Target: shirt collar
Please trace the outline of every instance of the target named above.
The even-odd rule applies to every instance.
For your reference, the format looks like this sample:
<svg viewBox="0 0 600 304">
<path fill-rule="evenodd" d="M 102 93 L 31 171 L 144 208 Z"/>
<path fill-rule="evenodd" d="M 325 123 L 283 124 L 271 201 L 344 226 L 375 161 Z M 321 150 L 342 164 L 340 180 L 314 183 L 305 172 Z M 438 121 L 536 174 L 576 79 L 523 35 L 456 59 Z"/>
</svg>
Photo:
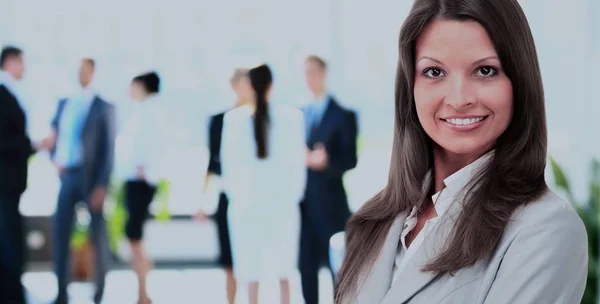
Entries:
<svg viewBox="0 0 600 304">
<path fill-rule="evenodd" d="M 8 89 L 12 94 L 16 94 L 15 88 L 17 80 L 9 73 L 5 71 L 0 70 L 0 84 L 1 84 L 8 88 Z"/>
<path fill-rule="evenodd" d="M 96 92 L 93 86 L 91 85 L 86 86 L 88 87 L 82 88 L 84 87 L 80 87 L 75 91 L 74 92 L 74 98 L 71 99 L 79 100 L 84 102 L 84 104 L 91 104 L 95 98 L 96 94 Z"/>
<path fill-rule="evenodd" d="M 443 215 L 448 209 L 451 203 L 457 200 L 461 201 L 465 193 L 464 192 L 465 188 L 479 172 L 493 157 L 495 151 L 490 151 L 468 165 L 459 170 L 445 179 L 444 180 L 445 188 L 433 195 L 432 199 L 434 203 L 434 207 L 439 217 Z M 430 172 L 427 174 L 431 174 L 431 170 Z"/>
<path fill-rule="evenodd" d="M 137 101 L 133 102 L 133 107 L 138 110 L 142 109 L 146 109 L 155 108 L 156 106 L 158 97 L 157 94 L 151 94 L 153 95 L 149 95 L 141 101 Z"/>
<path fill-rule="evenodd" d="M 96 94 L 95 95 L 95 91 L 92 85 L 88 85 L 88 86 L 84 88 L 83 87 L 81 91 L 82 95 L 87 102 L 91 102 L 94 98 Z"/>
<path fill-rule="evenodd" d="M 328 99 L 328 95 L 329 94 L 326 93 L 322 94 L 322 95 L 315 98 L 314 99 L 315 102 L 320 104 L 326 102 Z"/>
<path fill-rule="evenodd" d="M 314 99 L 313 105 L 314 109 L 316 109 L 319 116 L 322 116 L 324 113 L 329 103 L 329 95 L 327 94 L 323 94 L 323 95 L 318 97 Z"/>
<path fill-rule="evenodd" d="M 479 172 L 493 157 L 494 151 L 492 150 L 458 171 L 448 177 L 444 179 L 444 183 L 450 192 L 457 198 L 460 193 Z"/>
<path fill-rule="evenodd" d="M 146 104 L 147 103 L 155 103 L 158 98 L 158 94 L 150 94 L 152 95 L 148 95 L 142 103 Z"/>
</svg>

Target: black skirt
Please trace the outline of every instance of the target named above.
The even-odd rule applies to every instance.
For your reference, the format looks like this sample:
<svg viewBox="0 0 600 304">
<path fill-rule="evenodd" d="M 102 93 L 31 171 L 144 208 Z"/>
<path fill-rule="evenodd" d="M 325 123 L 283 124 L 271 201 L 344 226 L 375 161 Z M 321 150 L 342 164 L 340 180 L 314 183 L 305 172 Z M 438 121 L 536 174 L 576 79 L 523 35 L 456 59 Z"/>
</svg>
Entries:
<svg viewBox="0 0 600 304">
<path fill-rule="evenodd" d="M 125 202 L 129 215 L 125 229 L 126 235 L 129 240 L 141 240 L 143 235 L 143 225 L 149 214 L 149 206 L 152 201 L 156 191 L 156 187 L 147 183 L 146 181 L 141 181 L 137 180 L 135 181 L 127 181 L 125 185 Z"/>
<path fill-rule="evenodd" d="M 228 218 L 227 214 L 228 204 L 228 200 L 227 196 L 223 193 L 221 193 L 219 200 L 217 211 L 214 215 L 215 220 L 217 225 L 219 242 L 220 246 L 220 256 L 218 262 L 224 267 L 232 268 L 233 263 L 232 258 L 230 238 L 228 224 Z"/>
</svg>

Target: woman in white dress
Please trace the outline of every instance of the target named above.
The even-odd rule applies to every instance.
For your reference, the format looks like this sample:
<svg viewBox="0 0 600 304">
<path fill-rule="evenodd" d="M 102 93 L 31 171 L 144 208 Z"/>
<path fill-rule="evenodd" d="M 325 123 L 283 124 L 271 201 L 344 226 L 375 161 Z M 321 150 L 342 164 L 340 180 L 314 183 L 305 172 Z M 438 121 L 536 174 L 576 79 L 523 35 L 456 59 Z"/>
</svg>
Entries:
<svg viewBox="0 0 600 304">
<path fill-rule="evenodd" d="M 248 283 L 249 303 L 254 304 L 258 302 L 259 275 L 266 274 L 279 277 L 282 303 L 289 303 L 290 299 L 288 278 L 296 270 L 298 234 L 298 204 L 304 191 L 306 176 L 305 159 L 306 159 L 303 115 L 301 111 L 290 106 L 272 105 L 268 103 L 272 82 L 272 75 L 268 66 L 262 65 L 249 71 L 248 76 L 255 94 L 254 102 L 226 113 L 224 120 L 222 149 L 221 153 L 223 182 L 230 199 L 228 214 L 231 237 L 234 271 L 237 281 Z"/>
</svg>

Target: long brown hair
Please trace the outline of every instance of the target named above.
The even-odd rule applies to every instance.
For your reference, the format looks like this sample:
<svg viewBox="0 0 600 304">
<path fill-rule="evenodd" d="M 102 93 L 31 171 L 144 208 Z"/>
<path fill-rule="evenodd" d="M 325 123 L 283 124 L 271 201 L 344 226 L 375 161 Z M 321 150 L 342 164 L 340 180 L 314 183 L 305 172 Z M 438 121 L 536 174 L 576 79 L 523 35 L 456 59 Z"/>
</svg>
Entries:
<svg viewBox="0 0 600 304">
<path fill-rule="evenodd" d="M 394 219 L 402 212 L 410 210 L 414 207 L 420 208 L 430 194 L 431 185 L 424 183 L 426 175 L 433 165 L 432 141 L 421 126 L 418 119 L 413 94 L 415 70 L 415 42 L 426 26 L 435 19 L 463 21 L 472 20 L 481 24 L 487 31 L 495 47 L 504 70 L 513 85 L 513 116 L 508 128 L 497 140 L 492 158 L 470 182 L 463 202 L 464 206 L 442 253 L 427 264 L 423 270 L 441 274 L 452 273 L 462 268 L 468 267 L 489 256 L 495 249 L 514 210 L 542 195 L 547 189 L 544 177 L 546 161 L 547 135 L 542 81 L 533 39 L 526 17 L 516 0 L 416 0 L 409 15 L 402 26 L 399 41 L 399 58 L 396 81 L 395 106 L 395 127 L 392 156 L 387 186 L 359 210 L 349 221 L 346 231 L 346 254 L 339 276 L 335 295 L 336 303 L 353 299 L 365 277 L 377 258 Z"/>
<path fill-rule="evenodd" d="M 267 93 L 272 84 L 272 74 L 270 68 L 266 65 L 261 65 L 250 70 L 248 73 L 249 78 L 256 97 L 256 110 L 254 114 L 254 133 L 257 150 L 257 156 L 260 160 L 266 158 L 268 154 L 267 150 L 269 115 L 267 100 Z"/>
</svg>

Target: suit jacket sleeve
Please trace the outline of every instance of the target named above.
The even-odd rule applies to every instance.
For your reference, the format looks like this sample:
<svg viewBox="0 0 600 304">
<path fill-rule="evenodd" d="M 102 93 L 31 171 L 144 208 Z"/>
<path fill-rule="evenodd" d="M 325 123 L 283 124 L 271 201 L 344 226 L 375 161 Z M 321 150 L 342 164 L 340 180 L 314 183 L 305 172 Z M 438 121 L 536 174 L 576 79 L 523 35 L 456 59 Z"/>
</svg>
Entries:
<svg viewBox="0 0 600 304">
<path fill-rule="evenodd" d="M 27 135 L 25 130 L 25 126 L 23 126 L 23 130 L 9 130 L 9 124 L 11 119 L 15 117 L 9 117 L 10 113 L 5 110 L 8 106 L 10 96 L 4 94 L 0 96 L 0 153 L 14 153 L 23 154 L 28 157 L 35 152 L 32 146 L 30 139 Z"/>
<path fill-rule="evenodd" d="M 484 302 L 486 304 L 502 304 L 517 303 L 522 304 L 555 303 L 575 304 L 580 303 L 584 291 L 588 269 L 588 246 L 587 235 L 584 225 L 575 212 L 561 212 L 525 227 L 517 235 L 505 254 L 498 270 L 496 277 Z"/>
<path fill-rule="evenodd" d="M 116 130 L 116 111 L 114 106 L 110 104 L 107 104 L 104 114 L 104 131 L 102 134 L 104 143 L 103 147 L 105 151 L 101 151 L 99 156 L 100 158 L 99 167 L 96 186 L 108 186 L 113 168 L 114 164 L 114 157 Z"/>
<path fill-rule="evenodd" d="M 66 99 L 61 99 L 63 100 L 59 100 L 58 105 L 53 118 L 51 122 L 51 127 L 55 133 L 57 130 L 59 130 L 59 125 L 63 110 L 66 103 Z M 56 142 L 50 151 L 50 156 L 53 160 L 54 159 L 56 152 Z M 58 135 L 57 132 L 56 135 Z"/>
<path fill-rule="evenodd" d="M 28 157 L 36 152 L 35 151 L 29 138 L 27 135 L 23 135 L 11 133 L 9 135 L 8 132 L 4 131 L 6 128 L 4 124 L 5 117 L 0 117 L 3 122 L 0 128 L 2 134 L 0 136 L 0 153 L 20 153 L 24 154 Z"/>
<path fill-rule="evenodd" d="M 357 163 L 357 149 L 356 144 L 358 132 L 356 113 L 349 111 L 345 115 L 342 126 L 340 129 L 340 155 L 336 157 L 330 157 L 326 171 L 330 176 L 342 176 L 347 171 L 354 168 Z"/>
</svg>

